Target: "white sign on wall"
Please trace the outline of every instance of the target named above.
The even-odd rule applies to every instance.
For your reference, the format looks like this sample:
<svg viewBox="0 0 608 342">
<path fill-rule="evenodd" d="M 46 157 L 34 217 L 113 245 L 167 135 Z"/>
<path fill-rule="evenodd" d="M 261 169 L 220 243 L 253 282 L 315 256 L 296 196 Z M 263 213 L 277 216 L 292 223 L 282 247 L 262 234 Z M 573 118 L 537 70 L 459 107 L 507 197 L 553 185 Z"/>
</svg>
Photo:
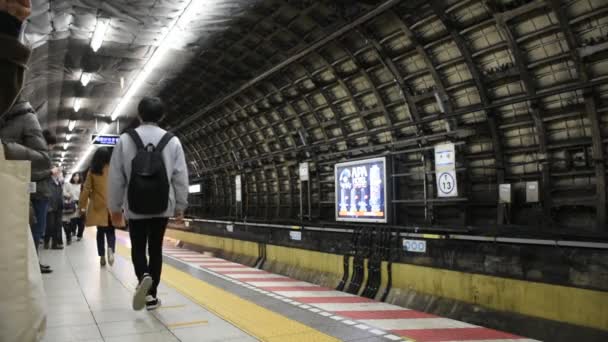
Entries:
<svg viewBox="0 0 608 342">
<path fill-rule="evenodd" d="M 241 176 L 239 175 L 238 174 L 235 178 L 236 197 L 236 201 L 239 202 L 243 201 L 242 200 L 242 187 Z"/>
<path fill-rule="evenodd" d="M 414 240 L 404 239 L 403 242 L 403 246 L 406 251 L 410 252 L 425 253 L 426 251 L 426 241 L 424 240 Z"/>
<path fill-rule="evenodd" d="M 290 231 L 290 238 L 295 241 L 301 241 L 302 237 L 302 235 L 301 231 Z"/>
<path fill-rule="evenodd" d="M 306 162 L 304 162 L 299 164 L 299 172 L 300 180 L 303 181 L 308 181 L 309 179 L 309 164 Z"/>
<path fill-rule="evenodd" d="M 438 193 L 438 197 L 457 197 L 458 195 L 457 181 L 455 163 L 455 147 L 453 143 L 446 143 L 446 144 L 435 145 L 435 167 Z"/>
</svg>

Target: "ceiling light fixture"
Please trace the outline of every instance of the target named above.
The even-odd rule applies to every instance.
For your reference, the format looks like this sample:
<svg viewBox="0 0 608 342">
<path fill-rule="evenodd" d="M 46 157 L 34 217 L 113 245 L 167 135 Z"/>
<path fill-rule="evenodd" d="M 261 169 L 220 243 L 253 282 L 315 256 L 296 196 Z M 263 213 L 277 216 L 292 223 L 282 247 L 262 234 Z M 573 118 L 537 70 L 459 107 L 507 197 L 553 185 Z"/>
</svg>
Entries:
<svg viewBox="0 0 608 342">
<path fill-rule="evenodd" d="M 66 137 L 66 141 L 70 141 L 72 137 L 72 134 L 67 134 Z"/>
<path fill-rule="evenodd" d="M 86 87 L 89 83 L 91 80 L 93 75 L 92 73 L 84 72 L 83 72 L 80 79 L 81 84 Z"/>
<path fill-rule="evenodd" d="M 63 145 L 64 150 L 67 150 L 69 145 L 68 143 L 64 143 L 64 147 Z"/>
<path fill-rule="evenodd" d="M 121 89 L 124 89 L 124 84 L 125 82 L 124 77 L 120 77 L 120 85 Z"/>
<path fill-rule="evenodd" d="M 211 11 L 218 0 L 211 0 L 209 1 L 191 1 L 182 14 L 176 21 L 174 21 L 171 28 L 167 30 L 163 37 L 160 39 L 161 43 L 152 56 L 138 74 L 135 79 L 130 85 L 125 95 L 120 100 L 113 112 L 111 118 L 114 121 L 120 116 L 149 75 L 159 64 L 164 58 L 172 45 L 180 41 L 183 34 L 183 27 L 191 21 L 195 15 L 204 16 L 209 13 L 201 13 L 201 11 Z"/>
<path fill-rule="evenodd" d="M 69 120 L 68 124 L 68 128 L 70 132 L 74 130 L 76 123 L 76 121 L 74 120 Z"/>
<path fill-rule="evenodd" d="M 78 112 L 80 110 L 81 106 L 81 100 L 83 99 L 79 98 L 76 98 L 74 101 L 73 108 L 75 112 Z"/>
<path fill-rule="evenodd" d="M 91 41 L 91 47 L 94 52 L 97 52 L 103 43 L 106 31 L 109 25 L 110 19 L 106 18 L 98 18 L 95 29 Z"/>
<path fill-rule="evenodd" d="M 66 154 L 66 152 L 62 152 L 61 155 L 62 159 L 65 158 Z"/>
<path fill-rule="evenodd" d="M 170 49 L 170 45 L 181 40 L 183 29 L 180 29 L 192 20 L 195 16 L 202 17 L 208 17 L 213 11 L 219 0 L 196 1 L 191 0 L 180 17 L 172 23 L 172 26 L 166 30 L 164 36 L 160 39 L 161 43 L 144 67 L 137 75 L 135 79 L 130 85 L 125 95 L 121 97 L 118 104 L 111 115 L 112 122 L 116 120 L 126 108 L 127 105 L 145 81 L 148 75 L 153 71 Z M 90 154 L 95 150 L 95 145 L 90 145 L 85 152 L 81 154 L 72 170 L 74 173 L 80 170 Z M 111 128 L 109 124 L 106 124 L 97 131 L 104 134 Z M 124 87 L 125 80 L 121 77 L 121 87 Z"/>
</svg>

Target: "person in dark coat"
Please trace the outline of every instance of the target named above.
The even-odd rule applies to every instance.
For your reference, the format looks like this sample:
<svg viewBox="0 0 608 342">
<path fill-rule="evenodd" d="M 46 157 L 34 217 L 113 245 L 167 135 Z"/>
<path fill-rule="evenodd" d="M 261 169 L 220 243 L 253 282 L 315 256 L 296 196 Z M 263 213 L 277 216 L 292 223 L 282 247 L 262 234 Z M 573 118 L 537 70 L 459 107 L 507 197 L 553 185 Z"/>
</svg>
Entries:
<svg viewBox="0 0 608 342">
<path fill-rule="evenodd" d="M 31 180 L 36 183 L 36 192 L 31 194 L 31 199 L 35 220 L 31 226 L 32 236 L 37 249 L 46 226 L 46 221 L 50 194 L 49 183 L 51 176 L 59 174 L 59 169 L 51 167 L 51 163 L 48 146 L 34 110 L 28 102 L 20 101 L 13 106 L 0 120 L 0 139 L 4 147 L 6 160 L 31 160 Z M 50 268 L 41 265 L 41 270 L 45 273 L 50 273 Z"/>
<path fill-rule="evenodd" d="M 23 22 L 29 15 L 31 11 L 31 4 L 30 0 L 6 0 L 0 2 L 0 48 L 0 89 L 0 117 L 11 108 L 21 91 L 23 85 L 26 66 L 31 54 L 31 50 L 19 42 L 18 38 L 20 34 Z"/>
<path fill-rule="evenodd" d="M 47 222 L 44 240 L 44 248 L 48 249 L 52 239 L 52 249 L 63 249 L 62 225 L 63 205 L 63 185 L 60 176 L 53 176 L 49 181 L 50 196 L 47 217 Z"/>
</svg>

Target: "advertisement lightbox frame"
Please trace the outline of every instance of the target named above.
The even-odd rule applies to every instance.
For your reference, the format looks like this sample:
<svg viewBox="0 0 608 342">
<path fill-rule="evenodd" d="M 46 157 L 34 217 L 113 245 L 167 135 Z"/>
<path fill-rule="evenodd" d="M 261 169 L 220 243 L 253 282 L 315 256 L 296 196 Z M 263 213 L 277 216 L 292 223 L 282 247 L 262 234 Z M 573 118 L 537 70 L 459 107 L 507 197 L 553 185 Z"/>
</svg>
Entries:
<svg viewBox="0 0 608 342">
<path fill-rule="evenodd" d="M 387 177 L 387 159 L 384 155 L 383 157 L 378 157 L 352 160 L 347 162 L 337 163 L 334 166 L 335 187 L 334 192 L 335 204 L 334 209 L 336 222 L 365 223 L 388 223 L 390 202 L 388 199 L 387 195 L 389 183 Z M 384 184 L 383 185 L 384 213 L 384 218 L 380 219 L 376 218 L 344 218 L 339 216 L 339 181 L 338 168 L 342 167 L 346 167 L 363 163 L 373 163 L 376 162 L 382 162 L 382 171 Z"/>
</svg>

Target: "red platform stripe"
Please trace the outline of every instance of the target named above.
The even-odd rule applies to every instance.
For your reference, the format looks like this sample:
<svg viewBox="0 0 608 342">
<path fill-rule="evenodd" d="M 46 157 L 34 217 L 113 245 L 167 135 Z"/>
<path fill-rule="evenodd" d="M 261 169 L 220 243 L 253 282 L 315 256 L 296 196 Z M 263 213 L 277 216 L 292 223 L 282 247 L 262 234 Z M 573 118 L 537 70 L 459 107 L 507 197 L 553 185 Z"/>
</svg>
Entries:
<svg viewBox="0 0 608 342">
<path fill-rule="evenodd" d="M 268 291 L 280 292 L 278 291 L 334 291 L 333 289 L 323 288 L 325 287 L 309 286 L 260 286 L 258 287 Z"/>
<path fill-rule="evenodd" d="M 515 335 L 490 329 L 480 327 L 478 328 L 455 328 L 433 329 L 398 330 L 392 331 L 393 333 L 413 339 L 419 342 L 454 341 L 463 340 L 480 340 L 503 339 L 517 339 L 521 337 Z"/>
<path fill-rule="evenodd" d="M 232 271 L 221 271 L 216 273 L 218 273 L 226 275 L 235 274 L 268 274 L 268 272 L 264 271 L 247 271 L 243 270 L 241 271 L 236 270 Z"/>
<path fill-rule="evenodd" d="M 354 296 L 342 296 L 338 297 L 301 297 L 289 298 L 302 303 L 313 304 L 338 303 L 358 303 L 373 302 L 373 300 L 367 298 Z"/>
<path fill-rule="evenodd" d="M 432 315 L 425 313 L 412 310 L 377 310 L 373 311 L 339 311 L 333 312 L 338 315 L 354 319 L 403 319 L 426 318 L 437 318 L 437 316 Z"/>
<path fill-rule="evenodd" d="M 288 278 L 272 277 L 274 278 L 239 278 L 238 280 L 242 281 L 243 282 L 297 282 L 301 281 L 299 280 Z"/>
</svg>

